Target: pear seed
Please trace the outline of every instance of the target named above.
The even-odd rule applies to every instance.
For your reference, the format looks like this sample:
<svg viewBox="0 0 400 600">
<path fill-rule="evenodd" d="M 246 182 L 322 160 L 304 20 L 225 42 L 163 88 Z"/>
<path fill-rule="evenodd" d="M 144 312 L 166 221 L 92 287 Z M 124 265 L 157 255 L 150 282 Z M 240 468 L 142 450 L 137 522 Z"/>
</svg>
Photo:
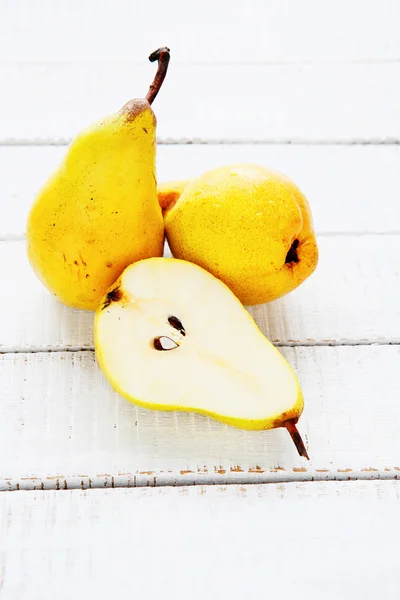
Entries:
<svg viewBox="0 0 400 600">
<path fill-rule="evenodd" d="M 168 351 L 174 349 L 178 347 L 178 344 L 169 338 L 165 336 L 159 336 L 161 337 L 156 337 L 153 341 L 154 348 L 157 350 L 162 351 Z"/>
<path fill-rule="evenodd" d="M 176 317 L 174 316 L 169 316 L 168 319 L 169 324 L 175 329 L 179 331 L 184 337 L 186 334 L 186 332 L 181 321 Z"/>
</svg>

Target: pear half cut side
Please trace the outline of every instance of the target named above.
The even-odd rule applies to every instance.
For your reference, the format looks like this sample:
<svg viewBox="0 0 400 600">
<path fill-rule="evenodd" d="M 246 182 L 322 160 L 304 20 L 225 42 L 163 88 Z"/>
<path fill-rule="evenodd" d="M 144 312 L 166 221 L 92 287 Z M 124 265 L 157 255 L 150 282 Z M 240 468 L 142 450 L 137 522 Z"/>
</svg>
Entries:
<svg viewBox="0 0 400 600">
<path fill-rule="evenodd" d="M 265 430 L 283 426 L 287 428 L 300 454 L 308 458 L 306 450 L 296 427 L 296 423 L 303 410 L 303 396 L 296 374 L 282 355 L 262 333 L 251 316 L 225 284 L 201 267 L 180 259 L 154 257 L 134 263 L 126 269 L 104 297 L 96 312 L 94 329 L 96 357 L 101 370 L 114 389 L 122 396 L 140 406 L 154 410 L 198 412 L 229 425 L 248 430 Z"/>
</svg>

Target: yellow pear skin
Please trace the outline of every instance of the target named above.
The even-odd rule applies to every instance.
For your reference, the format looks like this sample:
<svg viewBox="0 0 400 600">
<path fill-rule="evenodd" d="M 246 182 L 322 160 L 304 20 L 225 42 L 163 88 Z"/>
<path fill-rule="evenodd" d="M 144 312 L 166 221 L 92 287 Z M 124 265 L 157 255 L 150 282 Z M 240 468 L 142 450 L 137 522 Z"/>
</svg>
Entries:
<svg viewBox="0 0 400 600">
<path fill-rule="evenodd" d="M 169 58 L 169 49 L 161 49 L 150 55 L 150 61 L 159 60 L 159 70 L 146 98 L 131 100 L 120 110 L 85 129 L 72 142 L 64 159 L 39 193 L 28 216 L 27 229 L 28 256 L 33 269 L 43 283 L 62 303 L 75 308 L 95 310 L 103 294 L 127 266 L 135 261 L 163 254 L 164 230 L 162 214 L 157 198 L 155 163 L 156 143 L 156 120 L 151 104 L 164 78 Z"/>
<path fill-rule="evenodd" d="M 182 194 L 184 190 L 187 186 L 192 180 L 175 180 L 163 184 L 159 184 L 157 189 L 158 199 L 163 214 L 173 206 Z"/>
<path fill-rule="evenodd" d="M 318 250 L 309 203 L 297 186 L 285 175 L 275 170 L 252 164 L 238 164 L 225 166 L 209 171 L 196 179 L 191 179 L 185 187 L 181 180 L 176 188 L 174 182 L 162 184 L 159 189 L 164 207 L 164 217 L 166 236 L 173 256 L 196 263 L 223 281 L 246 306 L 268 302 L 283 296 L 297 287 L 312 274 L 318 264 Z"/>
<path fill-rule="evenodd" d="M 130 265 L 108 291 L 96 311 L 94 327 L 94 336 L 97 362 L 110 384 L 121 396 L 142 407 L 155 410 L 193 412 L 205 415 L 232 426 L 249 430 L 263 430 L 284 427 L 288 430 L 300 455 L 309 458 L 296 426 L 304 407 L 303 395 L 296 375 L 284 357 L 262 333 L 249 313 L 224 283 L 200 267 L 190 262 L 172 258 L 150 258 Z"/>
</svg>

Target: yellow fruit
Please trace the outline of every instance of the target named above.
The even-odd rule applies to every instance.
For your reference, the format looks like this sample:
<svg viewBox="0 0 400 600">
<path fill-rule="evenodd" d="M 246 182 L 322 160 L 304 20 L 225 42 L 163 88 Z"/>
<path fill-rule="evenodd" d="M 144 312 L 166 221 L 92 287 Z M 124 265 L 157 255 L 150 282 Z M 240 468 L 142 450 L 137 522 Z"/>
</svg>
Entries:
<svg viewBox="0 0 400 600">
<path fill-rule="evenodd" d="M 174 182 L 161 185 L 166 235 L 173 256 L 193 262 L 203 267 L 227 284 L 243 304 L 252 305 L 267 302 L 283 296 L 301 284 L 315 270 L 318 260 L 318 251 L 309 204 L 305 197 L 294 183 L 282 173 L 256 165 L 240 164 L 214 169 L 191 181 L 185 187 L 179 181 L 179 188 L 174 188 Z"/>
<path fill-rule="evenodd" d="M 41 280 L 64 304 L 77 308 L 95 310 L 104 293 L 126 267 L 134 261 L 163 254 L 164 230 L 162 215 L 157 198 L 155 163 L 156 141 L 156 119 L 150 105 L 156 95 L 165 75 L 169 58 L 169 49 L 161 49 L 150 55 L 150 60 L 159 60 L 158 72 L 146 98 L 131 100 L 118 112 L 105 118 L 82 131 L 71 144 L 63 161 L 41 190 L 29 214 L 27 226 L 28 255 L 34 271 Z"/>
<path fill-rule="evenodd" d="M 158 196 L 158 200 L 163 213 L 168 209 L 178 200 L 184 189 L 188 184 L 190 180 L 176 180 L 164 184 L 160 184 L 157 190 Z"/>
<path fill-rule="evenodd" d="M 154 410 L 194 412 L 210 416 L 226 424 L 245 429 L 258 430 L 286 427 L 293 439 L 300 454 L 307 457 L 307 453 L 295 425 L 303 409 L 303 396 L 296 375 L 282 355 L 261 332 L 250 315 L 226 285 L 203 269 L 191 263 L 171 258 L 152 258 L 131 264 L 104 297 L 96 312 L 94 329 L 96 356 L 101 369 L 112 386 L 119 394 L 138 405 Z"/>
</svg>

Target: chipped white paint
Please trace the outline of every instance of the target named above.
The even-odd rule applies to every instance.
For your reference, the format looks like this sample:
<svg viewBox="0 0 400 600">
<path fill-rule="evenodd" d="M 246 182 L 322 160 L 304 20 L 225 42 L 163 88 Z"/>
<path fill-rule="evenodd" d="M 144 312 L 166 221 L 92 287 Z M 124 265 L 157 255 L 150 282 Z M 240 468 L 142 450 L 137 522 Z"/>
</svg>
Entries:
<svg viewBox="0 0 400 600">
<path fill-rule="evenodd" d="M 125 597 L 130 589 L 135 597 L 156 598 L 171 595 L 174 599 L 213 600 L 229 597 L 235 599 L 260 597 L 260 590 L 267 589 L 270 596 L 303 600 L 332 600 L 352 598 L 396 600 L 398 596 L 400 487 L 400 482 L 362 482 L 330 483 L 146 489 L 136 490 L 103 490 L 55 492 L 21 492 L 0 494 L 0 589 L 7 600 L 49 599 L 94 598 Z"/>
<path fill-rule="evenodd" d="M 400 186 L 400 146 L 303 146 L 254 144 L 224 145 L 180 145 L 173 146 L 159 145 L 157 149 L 157 177 L 160 182 L 170 179 L 182 179 L 194 177 L 215 166 L 240 162 L 258 163 L 280 170 L 292 178 L 305 193 L 311 205 L 317 234 L 350 233 L 363 234 L 367 233 L 400 231 L 400 221 L 398 209 L 398 190 Z M 27 214 L 37 192 L 67 152 L 66 146 L 5 146 L 0 148 L 2 195 L 3 201 L 12 204 L 12 210 L 4 211 L 0 222 L 0 239 L 21 237 L 25 231 Z"/>
<path fill-rule="evenodd" d="M 305 409 L 299 425 L 311 458 L 310 463 L 299 457 L 286 431 L 250 432 L 222 425 L 210 419 L 193 414 L 163 413 L 138 408 L 117 396 L 104 380 L 91 352 L 68 353 L 6 354 L 0 357 L 1 416 L 0 425 L 0 478 L 3 489 L 27 488 L 88 487 L 92 485 L 154 485 L 161 484 L 258 482 L 320 479 L 377 478 L 400 477 L 400 404 L 398 400 L 400 350 L 398 346 L 348 347 L 281 348 L 282 352 L 299 375 L 305 398 Z"/>
<path fill-rule="evenodd" d="M 114 394 L 100 373 L 92 352 L 45 352 L 92 346 L 92 314 L 63 308 L 37 283 L 26 260 L 24 242 L 0 242 L 0 351 L 12 352 L 0 356 L 0 490 L 20 490 L 0 493 L 0 596 L 6 600 L 126 596 L 222 599 L 258 598 L 262 589 L 272 596 L 311 600 L 398 598 L 400 467 L 399 345 L 400 337 L 398 247 L 400 226 L 398 208 L 399 146 L 283 146 L 276 142 L 389 143 L 400 140 L 400 3 L 396 0 L 340 0 L 322 3 L 317 0 L 254 0 L 224 3 L 205 0 L 194 7 L 179 0 L 149 4 L 115 0 L 112 7 L 96 2 L 3 0 L 0 21 L 0 142 L 13 145 L 25 141 L 31 147 L 0 147 L 1 194 L 0 240 L 21 237 L 32 198 L 66 148 L 35 146 L 35 142 L 63 143 L 89 122 L 116 110 L 130 97 L 144 94 L 155 70 L 145 57 L 164 42 L 172 48 L 171 70 L 155 106 L 161 142 L 235 140 L 239 145 L 158 146 L 158 179 L 193 176 L 216 165 L 231 162 L 257 162 L 283 170 L 303 188 L 312 205 L 321 252 L 320 266 L 314 276 L 288 297 L 250 310 L 263 331 L 277 343 L 311 346 L 280 349 L 299 374 L 307 405 L 299 426 L 312 460 L 299 459 L 286 431 L 245 432 L 193 415 L 140 410 Z M 246 140 L 267 140 L 271 145 L 245 144 Z M 326 343 L 357 345 L 321 348 Z M 129 487 L 141 489 L 74 489 Z"/>
<path fill-rule="evenodd" d="M 400 341 L 400 278 L 397 259 L 400 235 L 367 235 L 358 237 L 338 236 L 319 238 L 320 260 L 316 272 L 295 291 L 274 302 L 249 308 L 259 327 L 276 344 L 344 344 L 389 343 Z M 62 305 L 46 290 L 33 273 L 27 259 L 25 241 L 11 242 L 0 242 L 0 279 L 8 292 L 0 294 L 0 351 L 7 351 L 93 348 L 93 312 L 73 310 Z"/>
<path fill-rule="evenodd" d="M 110 393 L 90 354 L 25 354 L 3 356 L 0 372 L 2 387 L 0 422 L 4 487 L 79 485 L 113 485 L 156 483 L 213 481 L 217 478 L 254 477 L 395 477 L 397 473 L 397 435 L 389 436 L 385 426 L 370 446 L 376 415 L 371 413 L 366 433 L 354 452 L 352 426 L 344 438 L 332 436 L 331 411 L 323 429 L 317 421 L 326 417 L 316 409 L 309 429 L 306 412 L 302 423 L 308 436 L 315 425 L 313 448 L 319 450 L 305 472 L 283 431 L 258 434 L 236 431 L 193 415 L 169 415 L 139 411 Z M 298 36 L 295 4 L 269 4 L 281 20 L 289 10 L 292 35 L 263 34 L 264 45 L 251 65 L 234 66 L 235 54 L 215 56 L 214 38 L 206 51 L 174 19 L 176 48 L 163 98 L 156 101 L 160 135 L 177 139 L 199 134 L 200 138 L 289 139 L 347 140 L 396 137 L 398 133 L 397 41 L 389 33 L 398 5 L 371 4 L 366 8 L 332 5 L 328 36 L 306 19 Z M 71 4 L 42 4 L 48 18 L 45 36 L 30 28 L 30 7 L 22 2 L 7 5 L 7 19 L 1 20 L 1 41 L 11 54 L 3 53 L 2 73 L 6 81 L 1 124 L 2 139 L 20 137 L 30 140 L 69 137 L 81 126 L 115 108 L 136 90 L 146 89 L 154 67 L 129 56 L 140 68 L 121 62 L 73 63 L 82 59 L 82 20 L 74 19 Z M 394 342 L 398 337 L 398 274 L 395 263 L 397 236 L 349 238 L 321 238 L 321 263 L 315 275 L 293 294 L 271 305 L 251 309 L 257 321 L 272 340 L 285 344 Z M 239 147 L 159 148 L 159 178 L 193 175 L 218 162 L 234 159 L 261 162 L 280 168 L 299 181 L 315 207 L 316 228 L 322 233 L 396 230 L 397 148 L 288 148 L 244 145 Z M 92 343 L 91 315 L 60 307 L 31 275 L 22 243 L 1 244 L 2 305 L 1 336 L 2 350 L 88 348 Z M 312 403 L 326 399 L 340 398 L 343 416 L 356 413 L 355 430 L 365 412 L 357 393 L 360 378 L 363 394 L 370 398 L 374 384 L 372 367 L 380 365 L 385 388 L 377 390 L 370 405 L 389 413 L 388 398 L 397 397 L 393 375 L 397 367 L 397 348 L 283 349 L 285 355 L 298 359 L 298 369 Z M 0 228 L 5 235 L 21 235 L 31 198 L 64 148 L 3 148 L 4 200 L 12 209 Z M 190 60 L 180 60 L 177 30 L 186 44 L 189 39 L 201 52 Z M 74 46 L 63 41 L 60 27 L 51 27 L 52 20 L 75 27 Z M 54 36 L 52 59 L 59 62 L 39 64 L 48 36 Z M 101 47 L 88 43 L 85 29 L 86 60 L 91 60 Z M 375 357 L 367 372 L 359 360 L 370 353 Z M 235 7 L 231 15 L 242 28 L 244 16 Z M 342 377 L 350 377 L 350 388 L 344 397 Z M 365 64 L 331 63 L 345 57 Z M 21 33 L 30 55 L 22 55 Z M 201 55 L 207 63 L 212 55 L 213 67 L 199 64 Z M 126 40 L 121 42 L 111 60 L 116 60 Z M 301 64 L 314 47 L 311 64 Z M 242 111 L 242 96 L 253 111 Z M 319 7 L 311 1 L 312 14 L 317 18 Z M 177 102 L 186 83 L 185 102 Z M 255 48 L 238 49 L 251 57 Z M 389 422 L 397 434 L 397 416 Z M 280 60 L 292 62 L 286 65 L 270 64 Z M 259 464 L 267 452 L 266 468 Z M 90 18 L 102 19 L 101 10 Z M 336 18 L 341 27 L 330 27 Z M 382 194 L 382 183 L 391 191 Z M 382 459 L 380 444 L 387 450 Z M 346 9 L 345 24 L 340 11 Z M 235 26 L 226 29 L 231 36 Z M 232 100 L 227 109 L 226 96 Z"/>
<path fill-rule="evenodd" d="M 400 140 L 400 62 L 358 64 L 262 65 L 173 65 L 172 60 L 170 73 L 154 106 L 158 121 L 158 137 L 167 139 L 275 140 L 329 140 Z M 31 64 L 25 63 L 0 63 L 0 79 L 3 83 L 0 98 L 0 141 L 69 139 L 84 127 L 94 121 L 118 110 L 130 97 L 144 96 L 154 75 L 154 64 L 138 65 L 120 62 L 113 64 L 99 63 Z"/>
</svg>

